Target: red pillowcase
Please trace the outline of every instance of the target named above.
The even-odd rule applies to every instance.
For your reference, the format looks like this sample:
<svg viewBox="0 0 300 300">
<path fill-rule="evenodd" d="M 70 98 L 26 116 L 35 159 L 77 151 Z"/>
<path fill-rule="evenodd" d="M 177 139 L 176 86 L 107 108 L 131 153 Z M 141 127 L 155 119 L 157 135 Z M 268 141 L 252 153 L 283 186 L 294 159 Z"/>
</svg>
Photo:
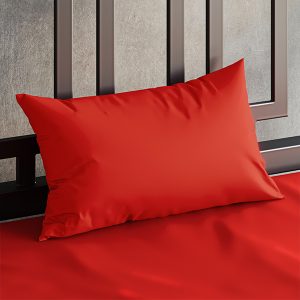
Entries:
<svg viewBox="0 0 300 300">
<path fill-rule="evenodd" d="M 205 208 L 239 202 L 278 199 L 282 196 L 273 180 L 268 176 L 257 144 L 254 124 L 248 102 L 245 80 L 243 60 L 228 67 L 195 80 L 170 86 L 110 95 L 86 97 L 64 101 L 21 94 L 17 95 L 17 99 L 27 116 L 37 136 L 50 190 L 40 241 L 52 237 L 63 237 L 132 220 L 138 220 L 171 215 Z"/>
</svg>

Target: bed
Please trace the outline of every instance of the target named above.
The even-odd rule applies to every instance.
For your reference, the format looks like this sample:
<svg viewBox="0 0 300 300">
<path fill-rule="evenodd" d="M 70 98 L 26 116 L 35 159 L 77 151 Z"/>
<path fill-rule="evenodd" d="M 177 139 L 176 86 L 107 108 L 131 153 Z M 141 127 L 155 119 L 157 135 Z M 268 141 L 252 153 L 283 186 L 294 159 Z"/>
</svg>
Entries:
<svg viewBox="0 0 300 300">
<path fill-rule="evenodd" d="M 48 186 L 45 177 L 35 177 L 35 156 L 41 152 L 35 135 L 0 139 L 0 159 L 16 158 L 16 181 L 0 183 L 0 274 L 0 299 L 108 299 L 220 299 L 300 300 L 300 136 L 260 142 L 260 149 L 265 160 L 268 173 L 273 174 L 273 178 L 285 198 L 278 200 L 241 203 L 205 209 L 169 216 L 111 226 L 60 239 L 56 238 L 43 242 L 38 242 L 47 200 Z M 286 38 L 285 1 L 272 1 L 272 100 L 250 105 L 256 121 L 287 115 L 286 53 L 281 42 Z M 55 41 L 55 80 L 54 98 L 65 99 L 72 98 L 72 0 L 54 1 Z M 97 95 L 114 94 L 113 0 L 97 0 Z M 183 0 L 167 0 L 167 85 L 184 81 Z M 206 0 L 207 26 L 207 73 L 222 67 L 222 50 L 220 44 L 221 23 L 216 19 L 220 17 L 222 2 Z M 275 11 L 275 3 L 280 8 Z"/>
<path fill-rule="evenodd" d="M 300 299 L 300 172 L 273 177 L 286 198 L 280 200 L 238 204 L 163 218 L 128 223 L 94 231 L 65 239 L 52 240 L 42 243 L 37 241 L 42 219 L 38 217 L 1 224 L 1 299 L 265 299 L 284 299 L 295 300 Z"/>
</svg>

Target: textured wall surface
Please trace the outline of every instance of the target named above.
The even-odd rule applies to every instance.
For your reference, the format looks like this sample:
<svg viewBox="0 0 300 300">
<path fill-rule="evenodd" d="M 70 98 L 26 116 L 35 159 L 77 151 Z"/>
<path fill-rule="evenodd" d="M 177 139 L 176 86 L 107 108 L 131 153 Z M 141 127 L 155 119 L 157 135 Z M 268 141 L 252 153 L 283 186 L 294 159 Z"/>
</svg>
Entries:
<svg viewBox="0 0 300 300">
<path fill-rule="evenodd" d="M 53 27 L 53 0 L 0 0 L 0 110 L 0 138 L 29 134 L 32 133 L 29 123 L 21 110 L 16 103 L 15 96 L 16 93 L 28 93 L 53 97 L 53 60 L 54 56 Z M 15 178 L 15 159 L 0 160 L 0 181 L 11 180 Z M 42 168 L 40 159 L 37 159 L 37 165 L 38 173 L 41 174 Z"/>
<path fill-rule="evenodd" d="M 224 41 L 224 66 L 228 65 L 244 57 L 245 57 L 246 74 L 249 98 L 249 102 L 255 102 L 271 100 L 271 1 L 261 0 L 250 0 L 246 1 L 236 0 L 223 0 L 223 18 L 224 25 L 223 29 Z"/>
<path fill-rule="evenodd" d="M 158 86 L 166 84 L 166 1 L 162 0 L 115 0 L 115 76 L 116 92 L 139 89 Z"/>
<path fill-rule="evenodd" d="M 73 73 L 73 97 L 79 97 L 87 95 L 94 95 L 96 92 L 96 28 L 95 24 L 96 22 L 96 0 L 73 0 Z"/>
<path fill-rule="evenodd" d="M 205 0 L 185 0 L 184 4 L 185 6 L 185 26 L 184 30 L 185 44 L 184 43 L 185 51 L 185 80 L 193 79 L 203 75 L 206 73 L 206 42 L 205 44 L 206 36 L 206 11 Z"/>
<path fill-rule="evenodd" d="M 17 105 L 14 97 L 14 93 L 23 92 L 53 97 L 53 0 L 0 0 L 0 138 L 32 133 L 27 120 Z M 115 76 L 117 92 L 162 85 L 166 83 L 166 0 L 115 0 Z M 246 58 L 247 83 L 251 102 L 270 99 L 270 0 L 224 0 L 224 64 L 228 64 L 242 57 Z M 265 140 L 300 135 L 300 0 L 288 0 L 288 40 L 289 116 L 285 118 L 257 122 L 258 139 Z M 95 67 L 96 55 L 95 32 L 95 0 L 74 0 L 74 25 L 73 76 L 74 96 L 95 95 Z M 205 74 L 205 0 L 185 0 L 185 48 L 186 80 Z M 0 161 L 0 181 L 14 179 L 15 166 L 13 160 Z M 40 160 L 38 160 L 38 174 L 42 174 L 43 170 Z"/>
</svg>

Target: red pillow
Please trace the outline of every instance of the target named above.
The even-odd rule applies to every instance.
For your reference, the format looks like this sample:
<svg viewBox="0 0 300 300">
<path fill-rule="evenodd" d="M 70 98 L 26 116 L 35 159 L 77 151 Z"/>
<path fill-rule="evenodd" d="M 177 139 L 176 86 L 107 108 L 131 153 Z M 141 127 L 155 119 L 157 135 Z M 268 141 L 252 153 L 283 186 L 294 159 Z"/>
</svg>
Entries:
<svg viewBox="0 0 300 300">
<path fill-rule="evenodd" d="M 50 190 L 40 241 L 52 237 L 63 237 L 132 220 L 138 220 L 171 215 L 205 208 L 239 202 L 276 199 L 283 198 L 275 183 L 268 175 L 256 141 L 255 127 L 248 104 L 243 60 L 228 67 L 195 80 L 170 86 L 110 95 L 86 97 L 64 101 L 21 94 L 17 95 L 17 99 L 27 116 L 37 136 Z"/>
</svg>

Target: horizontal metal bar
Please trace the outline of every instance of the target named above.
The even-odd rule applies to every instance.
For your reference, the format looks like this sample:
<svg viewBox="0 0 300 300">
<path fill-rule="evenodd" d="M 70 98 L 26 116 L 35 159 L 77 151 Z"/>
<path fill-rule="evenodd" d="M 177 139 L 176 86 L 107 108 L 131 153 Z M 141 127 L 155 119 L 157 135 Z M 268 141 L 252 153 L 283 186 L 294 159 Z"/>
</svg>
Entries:
<svg viewBox="0 0 300 300">
<path fill-rule="evenodd" d="M 264 141 L 260 142 L 259 144 L 261 152 L 272 151 L 273 151 L 285 148 L 297 146 L 300 147 L 300 136 L 293 136 L 295 137 L 290 137 L 279 139 Z"/>
<path fill-rule="evenodd" d="M 40 153 L 39 147 L 37 143 L 36 136 L 34 135 L 24 135 L 26 136 L 21 136 L 8 138 L 0 139 L 0 159 L 5 159 L 23 156 L 27 156 L 34 155 Z"/>
<path fill-rule="evenodd" d="M 261 152 L 266 162 L 266 168 L 269 174 L 273 174 L 291 171 L 300 170 L 300 136 L 295 136 L 297 137 L 293 137 L 281 139 L 262 142 L 259 143 Z"/>
<path fill-rule="evenodd" d="M 273 174 L 292 171 L 300 170 L 300 146 L 296 146 L 288 148 L 290 147 L 275 150 L 266 151 L 264 152 L 263 150 L 262 154 L 266 162 L 266 168 L 269 174 Z"/>
<path fill-rule="evenodd" d="M 256 121 L 261 121 L 270 119 L 286 117 L 288 116 L 287 109 L 287 105 L 285 105 L 283 101 L 279 102 L 280 101 L 268 101 L 266 102 L 250 104 L 253 116 Z"/>
<path fill-rule="evenodd" d="M 0 220 L 5 220 L 45 213 L 45 209 L 48 190 L 45 177 L 38 177 L 34 186 L 19 187 L 16 182 L 10 182 L 0 183 Z M 269 174 L 273 174 L 286 172 L 300 170 L 300 136 L 261 142 L 259 144 L 261 152 L 266 162 L 266 166 Z M 8 142 L 13 149 L 16 149 L 16 145 L 21 145 L 22 141 L 27 139 L 36 142 L 35 136 L 22 137 L 0 140 L 0 150 L 1 148 L 1 144 Z"/>
</svg>

